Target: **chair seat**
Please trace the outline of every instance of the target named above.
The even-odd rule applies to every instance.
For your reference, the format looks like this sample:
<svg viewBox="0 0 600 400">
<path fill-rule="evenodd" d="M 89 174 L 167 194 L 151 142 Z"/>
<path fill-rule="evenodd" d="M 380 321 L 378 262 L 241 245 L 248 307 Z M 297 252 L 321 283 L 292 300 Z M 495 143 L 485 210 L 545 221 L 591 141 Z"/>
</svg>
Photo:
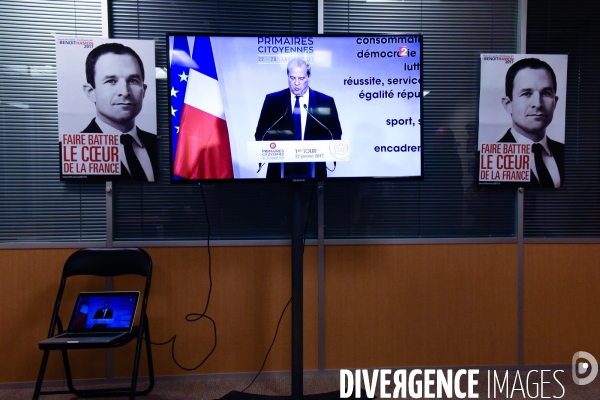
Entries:
<svg viewBox="0 0 600 400">
<path fill-rule="evenodd" d="M 139 330 L 139 326 L 135 325 L 137 326 L 132 327 L 132 331 L 120 337 L 116 340 L 109 343 L 88 343 L 84 342 L 76 343 L 38 343 L 39 350 L 70 350 L 81 349 L 104 348 L 113 348 L 123 346 L 130 342 L 138 337 Z M 73 339 L 74 341 L 77 339 Z"/>
</svg>

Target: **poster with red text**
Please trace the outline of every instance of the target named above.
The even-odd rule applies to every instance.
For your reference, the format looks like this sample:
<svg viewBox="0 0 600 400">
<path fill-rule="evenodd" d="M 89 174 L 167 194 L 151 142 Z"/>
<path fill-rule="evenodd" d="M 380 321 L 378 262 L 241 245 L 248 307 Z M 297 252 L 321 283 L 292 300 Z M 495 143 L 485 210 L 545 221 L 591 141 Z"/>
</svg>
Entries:
<svg viewBox="0 0 600 400">
<path fill-rule="evenodd" d="M 60 166 L 60 180 L 83 182 L 113 181 L 156 181 L 158 172 L 158 156 L 156 110 L 156 82 L 154 41 L 98 38 L 66 37 L 56 37 L 56 48 Z"/>
<path fill-rule="evenodd" d="M 533 188 L 560 188 L 564 182 L 565 118 L 567 70 L 567 55 L 495 54 L 481 54 L 481 77 L 479 115 L 478 160 L 479 165 L 478 178 L 479 184 L 496 185 L 511 183 Z"/>
</svg>

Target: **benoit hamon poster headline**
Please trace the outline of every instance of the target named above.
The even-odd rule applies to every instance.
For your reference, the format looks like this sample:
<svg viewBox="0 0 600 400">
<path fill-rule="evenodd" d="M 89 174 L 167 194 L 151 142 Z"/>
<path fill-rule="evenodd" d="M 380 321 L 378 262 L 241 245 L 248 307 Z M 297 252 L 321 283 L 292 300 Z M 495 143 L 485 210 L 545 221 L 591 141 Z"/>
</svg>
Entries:
<svg viewBox="0 0 600 400">
<path fill-rule="evenodd" d="M 60 158 L 60 180 L 93 181 L 153 181 L 157 179 L 158 165 L 156 107 L 155 44 L 150 40 L 135 40 L 71 37 L 56 37 L 56 53 Z"/>
<path fill-rule="evenodd" d="M 499 54 L 481 54 L 481 75 L 478 142 L 479 158 L 478 180 L 480 184 L 514 183 L 525 187 L 560 188 L 564 181 L 565 117 L 567 70 L 567 55 Z"/>
</svg>

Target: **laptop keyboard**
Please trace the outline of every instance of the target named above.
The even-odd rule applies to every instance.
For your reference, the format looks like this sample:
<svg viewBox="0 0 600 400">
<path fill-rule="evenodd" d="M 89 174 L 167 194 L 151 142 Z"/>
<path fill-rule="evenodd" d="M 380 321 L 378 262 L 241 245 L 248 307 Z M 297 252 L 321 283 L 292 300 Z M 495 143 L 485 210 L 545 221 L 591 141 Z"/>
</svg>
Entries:
<svg viewBox="0 0 600 400">
<path fill-rule="evenodd" d="M 66 338 L 87 337 L 112 337 L 117 336 L 122 334 L 122 332 L 114 333 L 105 333 L 95 332 L 91 332 L 89 333 L 68 333 L 60 335 L 61 338 Z"/>
</svg>

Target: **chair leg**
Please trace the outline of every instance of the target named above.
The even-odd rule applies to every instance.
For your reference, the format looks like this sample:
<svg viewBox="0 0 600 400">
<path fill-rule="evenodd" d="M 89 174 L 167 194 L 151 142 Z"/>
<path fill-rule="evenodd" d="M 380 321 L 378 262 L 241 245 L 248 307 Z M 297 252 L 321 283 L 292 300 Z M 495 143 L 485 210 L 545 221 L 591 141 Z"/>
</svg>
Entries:
<svg viewBox="0 0 600 400">
<path fill-rule="evenodd" d="M 141 347 L 141 339 L 138 338 L 138 342 L 136 345 L 136 355 L 134 361 L 134 366 L 132 376 L 130 394 L 130 400 L 135 400 L 137 381 L 137 376 L 139 369 L 139 362 Z"/>
<path fill-rule="evenodd" d="M 32 399 L 35 400 L 39 399 L 39 397 L 44 377 L 48 359 L 49 355 L 49 350 L 45 350 L 43 354 L 42 362 L 41 363 L 37 381 Z"/>
<path fill-rule="evenodd" d="M 149 380 L 149 384 L 146 389 L 138 391 L 136 389 L 139 372 L 139 363 L 141 356 L 141 341 L 137 342 L 136 357 L 134 361 L 134 370 L 132 376 L 130 399 L 132 399 L 136 396 L 142 396 L 147 394 L 154 388 L 154 373 L 151 347 L 151 343 L 148 320 L 146 316 L 141 336 L 145 338 L 146 346 L 146 353 L 148 365 Z"/>
<path fill-rule="evenodd" d="M 147 326 L 145 321 L 144 324 L 140 327 L 140 331 L 138 334 L 136 345 L 136 351 L 134 361 L 134 365 L 132 375 L 130 395 L 130 400 L 134 400 L 136 393 L 137 381 L 139 370 L 139 363 L 141 355 L 142 339 L 145 330 Z"/>
<path fill-rule="evenodd" d="M 67 350 L 61 350 L 64 368 L 65 372 L 65 376 L 67 384 L 67 386 L 72 393 L 73 393 L 77 392 L 73 384 L 72 376 L 70 368 L 70 362 L 69 362 Z"/>
<path fill-rule="evenodd" d="M 149 328 L 148 318 L 146 316 L 145 323 L 146 327 L 145 328 L 146 344 L 147 360 L 148 364 L 149 380 L 149 386 L 147 390 L 146 388 L 145 394 L 150 392 L 154 385 L 154 376 L 153 363 L 151 347 L 151 342 Z"/>
</svg>

